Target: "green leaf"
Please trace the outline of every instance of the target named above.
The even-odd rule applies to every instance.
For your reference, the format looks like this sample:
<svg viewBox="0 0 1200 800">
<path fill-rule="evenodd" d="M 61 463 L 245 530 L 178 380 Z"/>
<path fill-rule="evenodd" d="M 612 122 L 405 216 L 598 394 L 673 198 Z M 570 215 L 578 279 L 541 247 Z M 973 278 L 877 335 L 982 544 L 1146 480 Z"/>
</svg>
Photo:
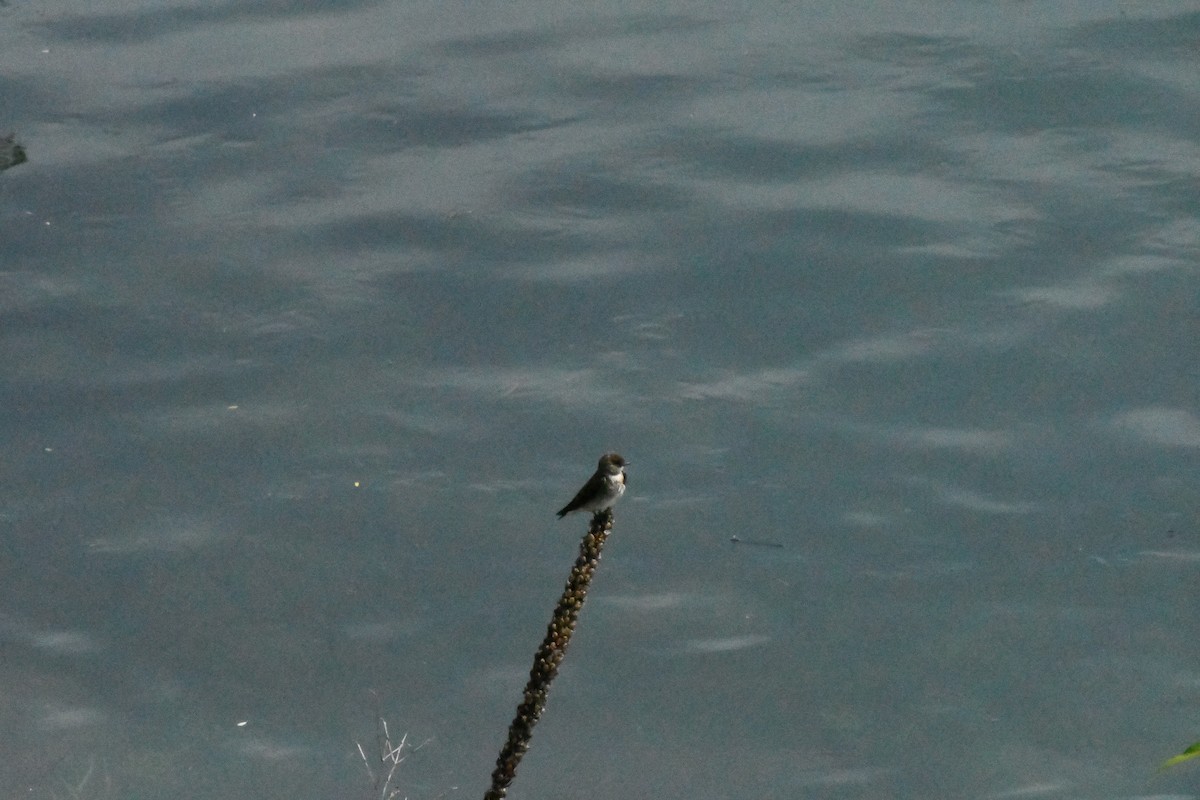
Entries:
<svg viewBox="0 0 1200 800">
<path fill-rule="evenodd" d="M 1200 742 L 1196 742 L 1181 753 L 1166 760 L 1160 767 L 1160 769 L 1166 769 L 1172 767 L 1189 760 L 1200 757 Z"/>
</svg>

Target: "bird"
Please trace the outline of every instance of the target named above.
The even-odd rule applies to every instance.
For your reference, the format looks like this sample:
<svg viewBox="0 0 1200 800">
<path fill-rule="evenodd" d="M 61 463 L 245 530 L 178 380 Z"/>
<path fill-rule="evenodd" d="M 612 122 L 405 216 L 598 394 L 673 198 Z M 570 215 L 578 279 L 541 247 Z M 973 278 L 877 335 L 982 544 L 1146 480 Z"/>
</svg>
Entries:
<svg viewBox="0 0 1200 800">
<path fill-rule="evenodd" d="M 570 513 L 581 511 L 600 512 L 611 508 L 625 491 L 627 483 L 625 468 L 629 463 L 617 453 L 607 453 L 600 458 L 596 470 L 570 502 L 557 512 L 557 516 L 561 518 Z"/>
</svg>

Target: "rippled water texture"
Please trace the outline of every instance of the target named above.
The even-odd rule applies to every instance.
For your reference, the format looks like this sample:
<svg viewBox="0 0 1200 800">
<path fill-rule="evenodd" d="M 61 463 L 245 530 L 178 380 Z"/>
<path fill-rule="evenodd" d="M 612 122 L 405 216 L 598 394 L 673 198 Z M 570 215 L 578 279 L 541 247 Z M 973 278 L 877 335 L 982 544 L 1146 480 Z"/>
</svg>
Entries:
<svg viewBox="0 0 1200 800">
<path fill-rule="evenodd" d="M 629 458 L 629 485 L 578 631 L 512 798 L 1120 798 L 1195 795 L 1197 769 L 1154 770 L 1200 736 L 1199 496 L 1200 15 L 1183 3 L 480 4 L 261 0 L 199 3 L 0 1 L 0 137 L 28 157 L 0 172 L 0 783 L 14 798 L 377 798 L 355 743 L 376 755 L 376 715 L 414 748 L 397 773 L 400 797 L 480 796 L 585 521 L 553 518 L 606 450 Z"/>
</svg>

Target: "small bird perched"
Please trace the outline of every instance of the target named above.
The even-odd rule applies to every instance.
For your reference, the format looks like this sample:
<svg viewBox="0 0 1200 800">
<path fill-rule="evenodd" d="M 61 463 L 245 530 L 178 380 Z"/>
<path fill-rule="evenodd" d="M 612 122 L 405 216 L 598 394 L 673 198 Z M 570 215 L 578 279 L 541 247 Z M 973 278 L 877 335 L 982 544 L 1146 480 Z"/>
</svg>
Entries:
<svg viewBox="0 0 1200 800">
<path fill-rule="evenodd" d="M 600 458 L 596 472 L 591 476 L 571 501 L 556 513 L 559 519 L 570 513 L 580 511 L 600 512 L 609 509 L 624 493 L 627 483 L 625 469 L 628 463 L 623 457 L 615 453 L 607 453 Z"/>
</svg>

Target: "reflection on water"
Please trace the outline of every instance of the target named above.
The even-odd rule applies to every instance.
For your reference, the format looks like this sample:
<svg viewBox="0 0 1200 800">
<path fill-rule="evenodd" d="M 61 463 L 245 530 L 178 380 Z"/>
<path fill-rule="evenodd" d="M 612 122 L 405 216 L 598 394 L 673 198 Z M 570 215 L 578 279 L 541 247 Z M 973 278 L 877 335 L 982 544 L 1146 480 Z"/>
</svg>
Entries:
<svg viewBox="0 0 1200 800">
<path fill-rule="evenodd" d="M 1144 796 L 1152 767 L 1198 737 L 1192 697 L 1200 655 L 1188 625 L 1195 585 L 1197 256 L 1196 15 L 1162 7 L 867 6 L 715 6 L 676 12 L 510 6 L 500 15 L 444 5 L 298 2 L 50 7 L 0 2 L 0 476 L 2 677 L 0 783 L 31 797 L 350 797 L 370 792 L 354 742 L 368 740 L 379 716 L 424 742 L 398 772 L 407 797 L 483 785 L 581 528 L 553 520 L 554 501 L 600 453 L 619 448 L 636 466 L 594 594 L 517 791 L 534 795 L 782 797 L 824 786 L 872 797 Z M 1152 793 L 1189 792 L 1183 771 L 1157 776 Z"/>
</svg>

